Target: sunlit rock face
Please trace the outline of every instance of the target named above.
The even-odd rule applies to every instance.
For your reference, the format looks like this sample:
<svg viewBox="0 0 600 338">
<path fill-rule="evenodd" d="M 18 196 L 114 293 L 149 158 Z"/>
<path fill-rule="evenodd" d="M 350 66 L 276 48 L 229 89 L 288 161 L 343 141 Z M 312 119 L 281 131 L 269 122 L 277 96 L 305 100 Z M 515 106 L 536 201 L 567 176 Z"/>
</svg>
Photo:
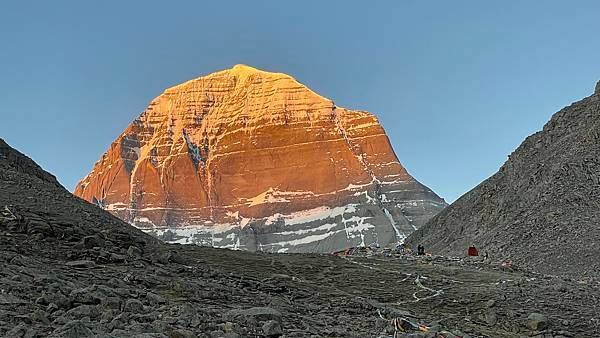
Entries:
<svg viewBox="0 0 600 338">
<path fill-rule="evenodd" d="M 238 66 L 192 80 L 168 89 L 152 101 L 146 110 L 117 138 L 88 175 L 76 187 L 75 194 L 97 204 L 133 225 L 152 232 L 167 241 L 276 252 L 328 252 L 359 245 L 396 243 L 426 222 L 446 205 L 436 194 L 410 176 L 399 162 L 382 127 L 373 114 L 337 107 L 332 101 L 317 94 L 286 74 L 261 71 L 245 65 Z"/>
</svg>

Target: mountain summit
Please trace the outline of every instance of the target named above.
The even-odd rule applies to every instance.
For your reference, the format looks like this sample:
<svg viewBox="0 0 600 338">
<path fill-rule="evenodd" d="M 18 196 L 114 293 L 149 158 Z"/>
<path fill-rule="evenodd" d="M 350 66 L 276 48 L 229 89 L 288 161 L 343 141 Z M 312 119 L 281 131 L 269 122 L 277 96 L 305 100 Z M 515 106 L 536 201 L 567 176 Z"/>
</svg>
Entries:
<svg viewBox="0 0 600 338">
<path fill-rule="evenodd" d="M 429 189 L 410 176 L 398 160 L 382 127 L 371 113 L 337 107 L 332 101 L 317 94 L 288 75 L 263 71 L 244 65 L 237 65 L 232 68 L 194 79 L 170 88 L 153 100 L 145 111 L 116 139 L 87 176 L 76 187 L 75 194 L 102 207 L 135 226 L 151 231 L 168 241 L 253 250 L 288 252 L 328 252 L 356 245 L 387 244 L 402 240 L 446 206 L 445 202 Z"/>
</svg>

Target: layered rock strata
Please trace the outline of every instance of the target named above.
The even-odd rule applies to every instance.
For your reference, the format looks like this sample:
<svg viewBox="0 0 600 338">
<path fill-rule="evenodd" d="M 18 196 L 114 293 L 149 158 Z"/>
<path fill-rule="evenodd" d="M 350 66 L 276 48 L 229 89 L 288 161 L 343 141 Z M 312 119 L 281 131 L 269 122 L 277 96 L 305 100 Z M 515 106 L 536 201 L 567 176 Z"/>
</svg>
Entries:
<svg viewBox="0 0 600 338">
<path fill-rule="evenodd" d="M 367 112 L 348 110 L 317 94 L 286 74 L 266 72 L 244 65 L 198 78 L 170 88 L 153 100 L 145 111 L 113 142 L 110 148 L 95 165 L 91 173 L 76 186 L 75 194 L 104 208 L 129 223 L 152 232 L 167 241 L 243 249 L 285 252 L 329 252 L 356 245 L 385 244 L 401 241 L 444 207 L 446 203 L 429 189 L 412 178 L 399 162 L 382 127 L 375 116 Z"/>
</svg>

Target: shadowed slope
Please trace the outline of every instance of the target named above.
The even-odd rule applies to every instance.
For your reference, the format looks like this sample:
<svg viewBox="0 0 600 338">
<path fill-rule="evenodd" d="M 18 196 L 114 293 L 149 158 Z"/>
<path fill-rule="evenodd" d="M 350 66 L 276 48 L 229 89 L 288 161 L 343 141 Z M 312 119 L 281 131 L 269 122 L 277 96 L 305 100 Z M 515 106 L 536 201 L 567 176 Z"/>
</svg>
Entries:
<svg viewBox="0 0 600 338">
<path fill-rule="evenodd" d="M 509 158 L 497 173 L 463 196 L 407 239 L 412 246 L 423 242 L 427 249 L 435 253 L 464 256 L 469 245 L 473 244 L 497 258 L 510 258 L 518 264 L 531 267 L 546 273 L 571 274 L 577 276 L 600 275 L 600 177 L 600 82 L 594 94 L 557 112 L 541 131 L 527 138 Z"/>
<path fill-rule="evenodd" d="M 431 190 L 414 179 L 399 162 L 384 130 L 375 116 L 368 112 L 337 107 L 331 100 L 319 95 L 286 74 L 262 71 L 245 65 L 237 66 L 194 79 L 167 89 L 150 103 L 148 107 L 115 141 L 90 172 L 76 187 L 75 194 L 102 207 L 135 226 L 153 231 L 164 240 L 240 249 L 280 252 L 330 252 L 353 246 L 377 243 L 384 245 L 400 241 L 442 209 L 447 204 Z"/>
</svg>

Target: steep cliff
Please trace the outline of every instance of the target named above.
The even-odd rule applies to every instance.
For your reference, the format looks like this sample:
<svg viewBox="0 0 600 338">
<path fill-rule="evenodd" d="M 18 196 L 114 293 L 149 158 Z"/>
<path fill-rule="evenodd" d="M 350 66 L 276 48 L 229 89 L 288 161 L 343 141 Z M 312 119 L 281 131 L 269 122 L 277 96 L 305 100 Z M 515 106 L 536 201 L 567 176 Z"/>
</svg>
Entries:
<svg viewBox="0 0 600 338">
<path fill-rule="evenodd" d="M 168 241 L 244 249 L 287 252 L 298 251 L 328 252 L 355 245 L 386 244 L 401 240 L 446 206 L 444 201 L 409 175 L 399 162 L 382 127 L 371 113 L 339 108 L 330 100 L 315 93 L 286 74 L 266 72 L 244 65 L 238 66 L 192 80 L 168 89 L 150 103 L 149 107 L 117 138 L 88 175 L 76 187 L 75 194 L 99 205 L 126 221 L 151 232 Z"/>
</svg>

